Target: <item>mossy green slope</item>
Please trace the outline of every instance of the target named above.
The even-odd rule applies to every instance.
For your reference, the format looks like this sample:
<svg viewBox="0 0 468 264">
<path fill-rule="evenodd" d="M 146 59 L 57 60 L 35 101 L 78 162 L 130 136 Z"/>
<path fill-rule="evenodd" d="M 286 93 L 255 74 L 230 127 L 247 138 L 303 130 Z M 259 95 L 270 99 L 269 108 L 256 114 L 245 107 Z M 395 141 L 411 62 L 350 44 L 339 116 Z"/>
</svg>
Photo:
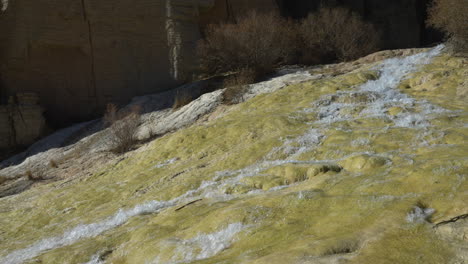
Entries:
<svg viewBox="0 0 468 264">
<path fill-rule="evenodd" d="M 350 263 L 449 263 L 458 259 L 450 245 L 438 238 L 428 222 L 411 223 L 405 218 L 418 202 L 436 210 L 429 221 L 435 222 L 468 212 L 468 184 L 466 180 L 468 161 L 467 104 L 460 95 L 468 66 L 463 59 L 441 55 L 402 83 L 400 89 L 414 97 L 450 110 L 433 116 L 426 127 L 395 127 L 389 119 L 361 116 L 359 107 L 339 110 L 350 119 L 321 124 L 315 108 L 325 96 L 355 89 L 359 85 L 376 78 L 377 73 L 366 66 L 352 72 L 293 85 L 271 94 L 262 95 L 236 106 L 222 118 L 163 136 L 118 163 L 86 179 L 48 184 L 11 197 L 3 198 L 0 203 L 0 256 L 25 248 L 44 238 L 58 236 L 77 225 L 95 223 L 114 215 L 120 209 L 128 209 L 150 200 L 169 201 L 196 189 L 192 195 L 156 213 L 140 214 L 119 225 L 93 237 L 85 237 L 73 243 L 42 252 L 28 261 L 32 263 L 84 263 L 97 256 L 109 263 L 332 263 L 339 258 Z M 236 231 L 228 241 L 222 240 L 220 250 L 205 252 L 203 237 L 210 235 L 214 241 L 217 233 L 230 227 Z M 369 103 L 373 98 L 354 96 L 342 99 Z M 414 109 L 392 109 L 393 113 L 419 111 L 416 105 Z M 420 81 L 425 76 L 432 76 L 430 80 Z M 423 92 L 420 86 L 430 86 Z M 440 83 L 434 89 L 433 82 Z"/>
</svg>

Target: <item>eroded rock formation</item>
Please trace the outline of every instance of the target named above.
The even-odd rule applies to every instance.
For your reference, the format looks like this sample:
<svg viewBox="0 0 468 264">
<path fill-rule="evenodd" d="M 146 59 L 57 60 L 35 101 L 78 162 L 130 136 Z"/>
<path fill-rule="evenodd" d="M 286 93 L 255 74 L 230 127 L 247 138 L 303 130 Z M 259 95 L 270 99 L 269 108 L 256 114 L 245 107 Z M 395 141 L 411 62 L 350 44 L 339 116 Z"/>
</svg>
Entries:
<svg viewBox="0 0 468 264">
<path fill-rule="evenodd" d="M 76 1 L 66 0 L 59 1 L 43 0 L 29 1 L 17 0 L 10 2 L 7 9 L 0 16 L 0 98 L 6 98 L 18 92 L 34 92 L 39 94 L 49 121 L 61 124 L 100 115 L 107 103 L 125 103 L 135 96 L 153 93 L 173 88 L 190 79 L 195 65 L 194 47 L 201 36 L 202 30 L 207 24 L 234 20 L 252 10 L 281 12 L 285 15 L 299 17 L 317 9 L 320 4 L 340 4 L 348 6 L 379 25 L 380 29 L 385 32 L 385 42 L 388 48 L 418 46 L 421 42 L 422 12 L 425 0 L 396 1 L 384 2 L 375 0 L 329 1 L 234 0 L 136 0 L 95 1 L 85 0 Z"/>
</svg>

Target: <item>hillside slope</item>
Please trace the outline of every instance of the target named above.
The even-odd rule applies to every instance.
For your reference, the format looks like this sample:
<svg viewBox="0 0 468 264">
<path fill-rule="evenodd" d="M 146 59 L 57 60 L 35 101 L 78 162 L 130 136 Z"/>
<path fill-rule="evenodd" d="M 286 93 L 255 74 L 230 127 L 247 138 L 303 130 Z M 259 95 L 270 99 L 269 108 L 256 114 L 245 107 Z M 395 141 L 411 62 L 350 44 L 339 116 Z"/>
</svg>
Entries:
<svg viewBox="0 0 468 264">
<path fill-rule="evenodd" d="M 379 60 L 381 53 L 352 63 L 314 68 L 290 85 L 280 86 L 228 109 L 220 108 L 195 124 L 155 139 L 141 148 L 91 171 L 91 175 L 33 185 L 30 189 L 0 199 L 0 263 L 319 263 L 464 263 L 468 261 L 468 187 L 466 179 L 468 171 L 468 59 L 451 57 L 438 48 L 421 50 L 413 55 Z M 250 88 L 268 90 L 264 83 Z"/>
</svg>

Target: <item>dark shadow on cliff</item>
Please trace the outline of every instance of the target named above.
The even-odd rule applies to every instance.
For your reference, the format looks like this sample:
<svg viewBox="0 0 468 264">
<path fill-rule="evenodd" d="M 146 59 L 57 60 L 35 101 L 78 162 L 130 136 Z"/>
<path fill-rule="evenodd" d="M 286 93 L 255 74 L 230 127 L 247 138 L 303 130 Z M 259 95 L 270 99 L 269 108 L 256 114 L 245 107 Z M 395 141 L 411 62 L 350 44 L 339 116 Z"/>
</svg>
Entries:
<svg viewBox="0 0 468 264">
<path fill-rule="evenodd" d="M 39 140 L 35 143 L 30 146 L 24 151 L 19 154 L 15 155 L 4 160 L 0 162 L 0 169 L 3 168 L 19 164 L 29 157 L 37 154 L 43 152 L 45 152 L 51 149 L 65 147 L 69 145 L 73 144 L 86 137 L 103 129 L 101 120 L 93 120 L 66 128 L 59 130 L 44 138 Z"/>
</svg>

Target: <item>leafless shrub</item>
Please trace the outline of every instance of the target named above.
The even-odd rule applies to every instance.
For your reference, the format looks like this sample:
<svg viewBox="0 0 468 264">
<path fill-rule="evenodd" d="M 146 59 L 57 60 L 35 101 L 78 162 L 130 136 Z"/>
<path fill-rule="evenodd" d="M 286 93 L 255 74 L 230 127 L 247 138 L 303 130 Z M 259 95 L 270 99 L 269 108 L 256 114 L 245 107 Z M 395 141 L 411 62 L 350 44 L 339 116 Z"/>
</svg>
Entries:
<svg viewBox="0 0 468 264">
<path fill-rule="evenodd" d="M 130 150 L 136 142 L 135 135 L 139 126 L 141 122 L 140 107 L 137 106 L 133 107 L 129 110 L 120 110 L 113 104 L 108 104 L 106 113 L 104 117 L 104 121 L 109 127 L 109 138 L 112 149 L 115 153 L 123 153 Z"/>
<path fill-rule="evenodd" d="M 49 166 L 52 168 L 58 168 L 58 163 L 54 160 L 53 159 L 49 161 Z"/>
<path fill-rule="evenodd" d="M 243 69 L 250 69 L 255 71 L 257 75 L 261 75 L 269 73 L 277 66 L 288 62 L 294 54 L 294 42 L 296 34 L 293 22 L 288 21 L 275 14 L 261 14 L 252 12 L 235 24 L 229 24 L 211 25 L 206 32 L 206 38 L 200 42 L 197 48 L 197 52 L 200 59 L 201 70 L 207 75 L 236 71 Z"/>
<path fill-rule="evenodd" d="M 227 78 L 224 82 L 222 86 L 226 89 L 223 94 L 223 103 L 228 104 L 234 104 L 242 102 L 244 98 L 243 97 L 247 90 L 248 84 L 254 83 L 255 77 L 255 72 L 251 70 L 247 69 L 243 69 L 236 74 Z"/>
<path fill-rule="evenodd" d="M 33 173 L 31 170 L 27 170 L 25 174 L 28 179 L 28 180 L 33 181 L 38 181 L 45 180 L 45 177 L 42 172 L 37 171 Z"/>
<path fill-rule="evenodd" d="M 455 52 L 468 53 L 468 0 L 434 0 L 428 10 L 429 16 L 427 23 L 429 25 L 444 32 L 447 36 L 451 45 Z"/>
<path fill-rule="evenodd" d="M 193 101 L 193 97 L 188 93 L 190 92 L 181 92 L 177 91 L 172 108 L 175 110 L 180 108 L 188 104 Z"/>
<path fill-rule="evenodd" d="M 302 41 L 302 50 L 304 62 L 309 64 L 336 61 L 342 61 L 353 60 L 376 51 L 379 43 L 379 35 L 373 25 L 365 22 L 355 13 L 343 8 L 322 8 L 316 13 L 310 14 L 307 18 L 303 20 L 299 30 Z"/>
</svg>

